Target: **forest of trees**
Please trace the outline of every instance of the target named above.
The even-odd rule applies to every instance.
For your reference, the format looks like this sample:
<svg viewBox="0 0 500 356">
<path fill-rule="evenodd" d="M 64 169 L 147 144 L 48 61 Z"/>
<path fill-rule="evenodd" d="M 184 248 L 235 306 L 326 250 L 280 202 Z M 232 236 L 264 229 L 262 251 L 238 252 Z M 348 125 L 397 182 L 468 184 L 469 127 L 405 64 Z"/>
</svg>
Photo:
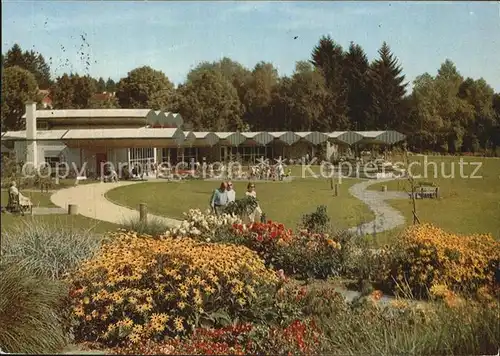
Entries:
<svg viewBox="0 0 500 356">
<path fill-rule="evenodd" d="M 484 79 L 463 78 L 451 60 L 446 59 L 434 76 L 426 72 L 416 78 L 411 92 L 401 66 L 387 43 L 383 43 L 376 58 L 370 61 L 361 46 L 353 43 L 345 50 L 330 37 L 322 37 L 311 51 L 309 60 L 297 62 L 293 75 L 280 77 L 277 70 L 271 63 L 261 62 L 249 69 L 227 57 L 215 62 L 203 62 L 188 73 L 186 81 L 176 87 L 163 72 L 146 66 L 134 69 L 116 83 L 112 79 L 94 78 L 71 73 L 51 79 L 50 68 L 43 56 L 33 51 L 24 51 L 16 44 L 2 57 L 2 101 L 1 118 L 3 131 L 23 129 L 24 103 L 28 100 L 41 101 L 39 89 L 49 89 L 54 109 L 87 108 L 143 108 L 179 112 L 192 129 L 222 131 L 236 130 L 312 131 L 361 130 L 397 130 L 407 135 L 409 148 L 415 151 L 434 151 L 446 153 L 469 152 L 495 152 L 500 145 L 500 97 Z M 115 96 L 105 100 L 94 100 L 94 94 L 104 92 L 116 92 Z"/>
</svg>

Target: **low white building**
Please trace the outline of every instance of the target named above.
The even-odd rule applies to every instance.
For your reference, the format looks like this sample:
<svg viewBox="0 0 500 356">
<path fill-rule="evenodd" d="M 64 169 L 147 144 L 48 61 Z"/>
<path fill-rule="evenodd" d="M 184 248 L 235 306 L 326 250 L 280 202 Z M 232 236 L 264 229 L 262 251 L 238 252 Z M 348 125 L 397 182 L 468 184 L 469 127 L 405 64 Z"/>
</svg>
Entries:
<svg viewBox="0 0 500 356">
<path fill-rule="evenodd" d="M 308 154 L 311 158 L 316 155 L 319 146 L 323 146 L 326 158 L 337 155 L 348 147 L 358 145 L 392 145 L 405 139 L 404 135 L 394 131 L 359 132 L 347 131 L 326 133 L 316 132 L 212 132 L 182 131 L 183 119 L 179 114 L 143 109 L 36 110 L 36 103 L 27 103 L 26 108 L 26 130 L 4 132 L 1 138 L 3 151 L 12 150 L 18 162 L 28 162 L 38 167 L 44 162 L 54 166 L 59 162 L 66 162 L 79 170 L 85 166 L 87 175 L 100 174 L 102 162 L 111 162 L 117 167 L 126 165 L 131 166 L 135 163 L 188 162 L 192 160 L 201 161 L 203 157 L 208 161 L 225 161 L 237 159 L 243 162 L 252 162 L 261 157 L 272 159 L 280 156 L 284 158 L 298 159 Z"/>
</svg>

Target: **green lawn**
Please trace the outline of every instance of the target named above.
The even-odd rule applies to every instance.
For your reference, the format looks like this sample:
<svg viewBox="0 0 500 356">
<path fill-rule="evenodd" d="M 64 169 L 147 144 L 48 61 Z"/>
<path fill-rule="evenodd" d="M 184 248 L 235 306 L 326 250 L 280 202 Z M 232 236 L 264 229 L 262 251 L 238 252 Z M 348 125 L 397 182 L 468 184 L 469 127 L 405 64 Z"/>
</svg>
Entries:
<svg viewBox="0 0 500 356">
<path fill-rule="evenodd" d="M 51 193 L 45 193 L 30 191 L 20 191 L 23 195 L 29 198 L 35 207 L 56 207 L 50 200 Z M 5 207 L 8 203 L 8 190 L 1 190 L 1 205 Z"/>
<path fill-rule="evenodd" d="M 360 180 L 344 179 L 339 186 L 339 196 L 334 198 L 329 182 L 325 179 L 314 179 L 298 179 L 291 182 L 257 182 L 256 185 L 258 198 L 263 211 L 268 219 L 279 221 L 294 228 L 300 220 L 303 214 L 312 212 L 320 205 L 325 205 L 335 227 L 340 229 L 355 226 L 363 222 L 371 221 L 374 217 L 368 207 L 348 193 L 348 188 Z M 153 214 L 182 219 L 182 213 L 192 208 L 199 208 L 204 210 L 209 207 L 209 200 L 214 189 L 218 187 L 218 181 L 192 181 L 179 183 L 171 182 L 151 182 L 122 187 L 111 190 L 105 195 L 109 200 L 122 205 L 137 209 L 140 203 L 147 203 L 149 212 Z M 242 197 L 246 189 L 247 182 L 234 182 L 237 198 Z"/>
<path fill-rule="evenodd" d="M 459 161 L 461 157 L 446 157 L 428 156 L 427 161 L 438 163 L 437 170 L 439 176 L 435 177 L 435 170 L 433 166 L 429 165 L 427 177 L 423 177 L 415 181 L 433 182 L 439 187 L 440 199 L 432 199 L 416 200 L 417 214 L 421 222 L 429 222 L 453 232 L 466 234 L 473 233 L 492 233 L 495 237 L 500 238 L 500 159 L 467 157 L 462 157 L 464 162 L 481 162 L 482 166 L 475 175 L 482 176 L 482 178 L 466 178 L 460 177 L 460 170 Z M 411 199 L 389 201 L 391 205 L 402 212 L 406 218 L 408 223 L 412 223 L 412 213 Z M 382 185 L 387 185 L 388 190 L 410 191 L 410 186 L 407 180 L 400 180 L 387 183 L 379 183 L 368 188 L 374 190 L 381 190 Z M 420 162 L 422 166 L 414 166 L 413 174 L 424 174 L 423 162 L 424 158 L 420 156 L 412 156 L 409 160 Z M 476 167 L 467 164 L 463 169 L 463 176 L 470 177 Z M 453 163 L 455 167 L 455 178 L 444 178 L 441 172 L 444 166 L 444 175 L 450 175 Z"/>
<path fill-rule="evenodd" d="M 23 216 L 4 213 L 1 217 L 1 231 L 4 232 L 15 226 L 17 224 L 24 222 L 29 222 L 34 224 L 41 223 L 52 223 L 56 226 L 64 225 L 71 226 L 81 229 L 89 229 L 98 233 L 103 233 L 116 230 L 120 226 L 110 223 L 96 220 L 79 215 L 40 215 L 36 216 L 27 215 Z"/>
</svg>

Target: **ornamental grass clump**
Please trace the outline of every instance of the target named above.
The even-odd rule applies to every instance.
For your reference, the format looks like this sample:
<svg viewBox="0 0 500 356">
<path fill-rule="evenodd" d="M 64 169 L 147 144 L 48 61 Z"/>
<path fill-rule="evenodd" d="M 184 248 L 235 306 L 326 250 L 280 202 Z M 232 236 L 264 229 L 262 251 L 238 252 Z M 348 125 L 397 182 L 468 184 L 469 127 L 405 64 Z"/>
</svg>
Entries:
<svg viewBox="0 0 500 356">
<path fill-rule="evenodd" d="M 448 233 L 441 229 L 428 224 L 411 226 L 401 236 L 395 247 L 400 255 L 394 261 L 389 278 L 396 283 L 408 285 L 415 296 L 428 296 L 431 288 L 436 285 L 444 285 L 452 291 L 468 294 L 475 294 L 481 286 L 494 288 L 497 270 L 500 262 L 500 242 L 495 240 L 491 235 L 474 234 L 469 236 Z"/>
<path fill-rule="evenodd" d="M 136 217 L 126 220 L 121 224 L 123 229 L 127 231 L 131 231 L 136 232 L 140 234 L 146 234 L 155 237 L 159 236 L 164 235 L 166 230 L 168 229 L 168 225 L 164 221 L 159 218 L 155 217 L 149 217 L 145 220 L 141 220 L 140 217 Z"/>
<path fill-rule="evenodd" d="M 112 240 L 104 245 L 94 258 L 83 263 L 70 279 L 73 313 L 76 319 L 75 336 L 81 340 L 93 341 L 99 340 L 111 345 L 126 341 L 138 342 L 144 339 L 159 340 L 166 336 L 182 336 L 190 333 L 196 326 L 218 326 L 230 323 L 237 318 L 241 321 L 256 319 L 261 311 L 261 298 L 268 298 L 276 292 L 278 280 L 274 272 L 266 268 L 256 253 L 242 246 L 203 243 L 187 238 L 180 239 L 167 237 L 156 239 L 131 233 L 112 233 Z"/>
<path fill-rule="evenodd" d="M 2 234 L 2 257 L 7 261 L 15 262 L 21 267 L 36 275 L 54 279 L 59 279 L 76 268 L 83 261 L 91 257 L 100 247 L 104 237 L 87 230 L 69 226 L 58 222 L 50 223 L 27 221 L 23 221 Z"/>
<path fill-rule="evenodd" d="M 66 323 L 65 312 L 65 303 L 68 291 L 66 285 L 62 282 L 35 276 L 21 266 L 11 263 L 1 262 L 0 267 L 0 348 L 3 352 L 12 353 L 35 354 L 50 353 L 54 354 L 58 352 L 66 345 L 68 338 L 65 332 Z"/>
</svg>

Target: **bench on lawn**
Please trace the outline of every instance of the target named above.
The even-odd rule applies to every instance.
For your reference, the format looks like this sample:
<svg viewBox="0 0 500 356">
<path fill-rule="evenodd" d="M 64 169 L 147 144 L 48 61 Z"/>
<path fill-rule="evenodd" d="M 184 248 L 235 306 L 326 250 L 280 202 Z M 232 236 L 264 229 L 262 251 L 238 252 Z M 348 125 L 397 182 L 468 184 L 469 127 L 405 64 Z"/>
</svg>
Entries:
<svg viewBox="0 0 500 356">
<path fill-rule="evenodd" d="M 439 196 L 439 189 L 438 187 L 426 186 L 422 186 L 418 188 L 417 187 L 414 193 L 416 199 L 433 198 L 438 198 Z M 409 193 L 410 198 L 413 198 L 412 193 Z"/>
<path fill-rule="evenodd" d="M 29 199 L 27 201 L 23 201 L 23 203 L 21 203 L 20 198 L 20 194 L 14 194 L 10 192 L 9 191 L 8 203 L 6 207 L 5 206 L 5 210 L 11 213 L 21 213 L 22 216 L 26 212 L 30 212 L 32 215 L 32 211 L 33 205 Z"/>
</svg>

